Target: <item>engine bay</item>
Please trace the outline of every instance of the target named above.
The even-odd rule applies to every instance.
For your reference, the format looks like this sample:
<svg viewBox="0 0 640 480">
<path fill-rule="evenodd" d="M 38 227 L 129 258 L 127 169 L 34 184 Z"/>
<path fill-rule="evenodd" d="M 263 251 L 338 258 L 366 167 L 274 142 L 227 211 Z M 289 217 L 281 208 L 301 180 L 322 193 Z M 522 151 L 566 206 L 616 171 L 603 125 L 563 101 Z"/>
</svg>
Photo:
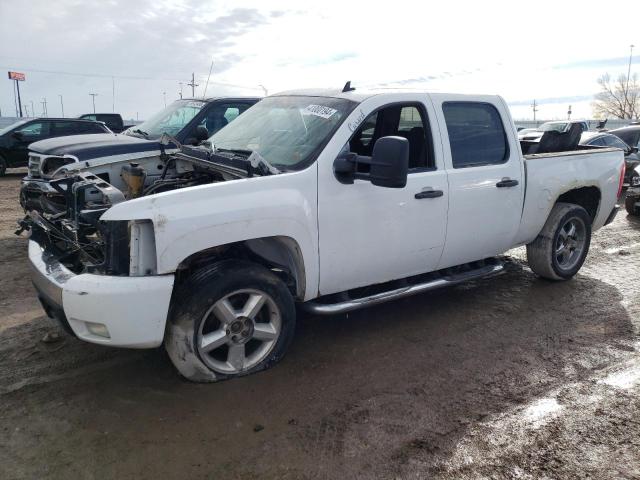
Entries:
<svg viewBox="0 0 640 480">
<path fill-rule="evenodd" d="M 159 156 L 129 161 L 120 161 L 86 169 L 69 170 L 61 169 L 51 180 L 28 183 L 23 187 L 21 202 L 26 214 L 17 233 L 28 230 L 33 238 L 54 252 L 65 266 L 75 273 L 91 272 L 124 275 L 129 274 L 129 222 L 104 222 L 99 219 L 107 210 L 117 204 L 139 198 L 179 189 L 273 173 L 260 164 L 249 162 L 245 155 L 230 153 L 220 156 L 205 148 L 190 148 L 176 154 Z"/>
</svg>

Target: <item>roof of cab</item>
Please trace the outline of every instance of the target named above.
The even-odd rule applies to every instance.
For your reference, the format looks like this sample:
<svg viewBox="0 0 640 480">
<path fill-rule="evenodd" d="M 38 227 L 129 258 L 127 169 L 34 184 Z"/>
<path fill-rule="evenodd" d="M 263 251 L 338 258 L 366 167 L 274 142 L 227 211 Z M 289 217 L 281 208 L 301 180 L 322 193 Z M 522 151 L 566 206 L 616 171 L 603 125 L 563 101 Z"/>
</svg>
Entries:
<svg viewBox="0 0 640 480">
<path fill-rule="evenodd" d="M 365 90 L 353 90 L 344 92 L 340 89 L 300 89 L 284 91 L 271 95 L 274 96 L 300 96 L 325 97 L 340 98 L 357 102 L 361 102 L 370 97 L 382 93 L 381 91 Z"/>
</svg>

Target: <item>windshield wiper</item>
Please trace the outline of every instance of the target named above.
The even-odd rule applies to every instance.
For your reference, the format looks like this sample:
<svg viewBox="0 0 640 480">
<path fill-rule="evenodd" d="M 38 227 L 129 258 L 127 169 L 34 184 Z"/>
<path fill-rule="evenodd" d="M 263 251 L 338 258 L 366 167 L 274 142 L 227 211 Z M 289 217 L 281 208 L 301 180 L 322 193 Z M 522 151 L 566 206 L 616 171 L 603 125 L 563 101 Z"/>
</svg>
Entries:
<svg viewBox="0 0 640 480">
<path fill-rule="evenodd" d="M 256 151 L 247 149 L 231 149 L 219 148 L 214 146 L 213 151 L 214 154 L 221 153 L 231 153 L 245 158 L 242 159 L 249 163 L 250 169 L 248 173 L 251 175 L 257 173 L 262 176 L 277 174 L 281 173 L 280 170 L 273 166 Z"/>
<path fill-rule="evenodd" d="M 150 135 L 146 132 L 138 128 L 139 129 L 135 129 L 131 130 L 133 133 L 138 133 L 144 136 L 145 138 L 149 136 Z"/>
<path fill-rule="evenodd" d="M 214 152 L 225 152 L 238 154 L 244 156 L 248 158 L 254 151 L 246 149 L 229 149 L 216 147 Z"/>
</svg>

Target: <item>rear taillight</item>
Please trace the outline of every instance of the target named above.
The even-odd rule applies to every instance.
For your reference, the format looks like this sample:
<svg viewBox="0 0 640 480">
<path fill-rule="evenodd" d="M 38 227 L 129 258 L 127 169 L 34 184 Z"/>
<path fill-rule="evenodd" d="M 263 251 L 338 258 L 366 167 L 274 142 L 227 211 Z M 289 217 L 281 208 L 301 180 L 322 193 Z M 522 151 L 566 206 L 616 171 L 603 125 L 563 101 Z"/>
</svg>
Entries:
<svg viewBox="0 0 640 480">
<path fill-rule="evenodd" d="M 617 196 L 618 199 L 621 195 L 624 181 L 625 172 L 626 167 L 624 162 L 623 161 L 621 168 L 620 176 L 619 181 L 619 186 Z"/>
</svg>

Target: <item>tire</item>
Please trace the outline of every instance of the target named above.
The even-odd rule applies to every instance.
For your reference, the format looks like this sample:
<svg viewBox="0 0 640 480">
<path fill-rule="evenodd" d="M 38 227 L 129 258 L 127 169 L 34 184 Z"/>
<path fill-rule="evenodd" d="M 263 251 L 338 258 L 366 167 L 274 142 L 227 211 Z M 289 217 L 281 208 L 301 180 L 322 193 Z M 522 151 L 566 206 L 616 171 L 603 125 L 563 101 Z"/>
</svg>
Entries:
<svg viewBox="0 0 640 480">
<path fill-rule="evenodd" d="M 544 278 L 552 280 L 566 280 L 572 278 L 580 269 L 583 264 L 589 249 L 591 237 L 591 218 L 584 208 L 574 204 L 558 202 L 553 208 L 542 230 L 535 240 L 527 245 L 527 257 L 528 263 L 533 272 Z"/>
<path fill-rule="evenodd" d="M 640 198 L 635 196 L 631 196 L 627 195 L 625 199 L 625 208 L 628 214 L 634 216 L 640 215 L 639 214 L 639 210 L 637 206 L 636 208 L 636 204 L 640 199 Z"/>
<path fill-rule="evenodd" d="M 194 272 L 174 293 L 169 323 L 165 337 L 165 347 L 175 367 L 184 378 L 196 382 L 213 382 L 250 374 L 269 368 L 283 358 L 293 338 L 296 318 L 294 300 L 284 282 L 263 266 L 239 260 L 226 260 Z"/>
<path fill-rule="evenodd" d="M 0 157 L 0 177 L 4 176 L 6 174 L 7 164 L 6 160 L 1 156 Z"/>
</svg>

